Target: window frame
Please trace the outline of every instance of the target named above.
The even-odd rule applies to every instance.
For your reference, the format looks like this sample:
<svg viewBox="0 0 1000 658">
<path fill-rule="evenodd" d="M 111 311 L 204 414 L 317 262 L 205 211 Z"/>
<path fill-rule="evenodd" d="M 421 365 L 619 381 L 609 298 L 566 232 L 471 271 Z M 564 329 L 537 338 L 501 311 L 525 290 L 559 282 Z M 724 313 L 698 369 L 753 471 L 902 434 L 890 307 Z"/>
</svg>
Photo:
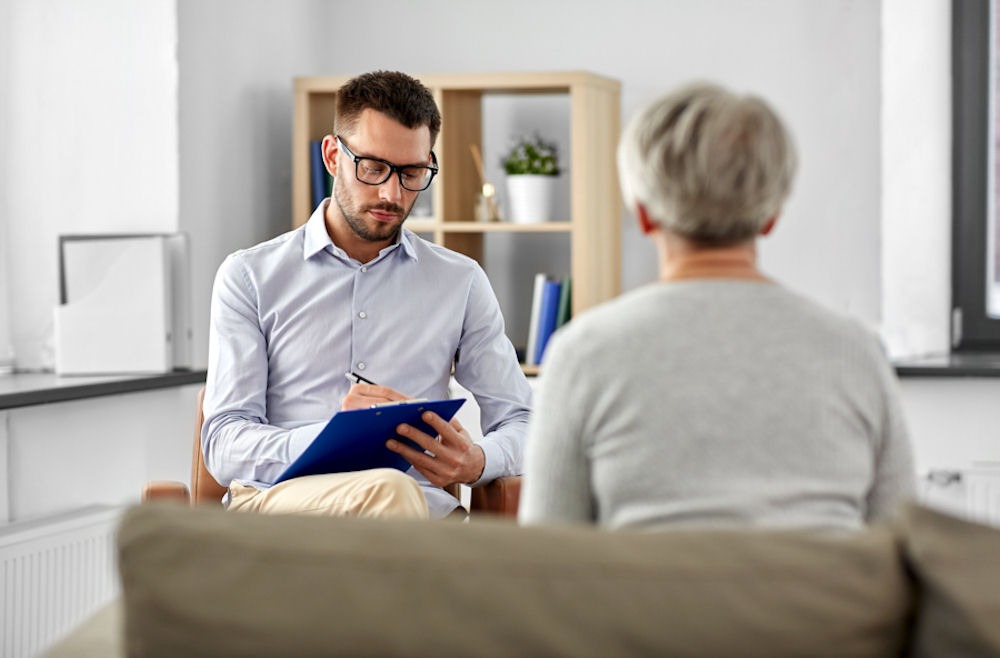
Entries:
<svg viewBox="0 0 1000 658">
<path fill-rule="evenodd" d="M 990 150 L 993 144 L 990 122 L 993 91 L 991 87 L 993 2 L 989 0 L 952 0 L 952 191 L 952 310 L 951 339 L 953 351 L 1000 351 L 1000 319 L 989 318 L 987 311 L 987 241 L 989 237 L 988 222 L 996 220 L 988 215 L 991 209 L 989 178 L 994 165 Z"/>
</svg>

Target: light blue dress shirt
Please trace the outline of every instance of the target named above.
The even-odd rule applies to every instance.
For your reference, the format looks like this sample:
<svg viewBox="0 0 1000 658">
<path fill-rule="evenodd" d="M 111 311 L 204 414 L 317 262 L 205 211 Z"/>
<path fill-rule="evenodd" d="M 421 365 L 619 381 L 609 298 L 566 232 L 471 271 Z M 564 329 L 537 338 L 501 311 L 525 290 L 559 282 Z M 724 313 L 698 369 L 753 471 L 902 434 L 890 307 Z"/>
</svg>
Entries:
<svg viewBox="0 0 1000 658">
<path fill-rule="evenodd" d="M 362 265 L 332 243 L 323 220 L 328 200 L 319 206 L 305 225 L 259 245 L 233 253 L 220 265 L 213 289 L 202 444 L 207 468 L 223 486 L 234 480 L 264 489 L 308 446 L 339 407 L 351 384 L 343 373 L 354 370 L 366 378 L 416 398 L 447 398 L 453 363 L 455 379 L 475 396 L 480 412 L 485 469 L 476 485 L 504 475 L 520 474 L 532 392 L 504 330 L 503 316 L 484 270 L 472 259 L 424 240 L 404 228 L 397 242 L 382 250 L 376 259 Z M 412 468 L 407 472 L 420 482 L 433 518 L 445 515 L 456 507 L 456 500 Z"/>
</svg>

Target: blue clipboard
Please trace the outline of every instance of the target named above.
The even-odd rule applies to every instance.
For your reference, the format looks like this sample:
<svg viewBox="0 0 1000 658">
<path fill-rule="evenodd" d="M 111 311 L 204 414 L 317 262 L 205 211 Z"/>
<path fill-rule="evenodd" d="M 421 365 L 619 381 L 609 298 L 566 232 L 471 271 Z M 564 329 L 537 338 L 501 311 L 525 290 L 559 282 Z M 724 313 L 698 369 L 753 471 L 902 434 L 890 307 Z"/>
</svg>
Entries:
<svg viewBox="0 0 1000 658">
<path fill-rule="evenodd" d="M 387 449 L 384 443 L 391 438 L 403 440 L 416 450 L 423 450 L 415 443 L 398 436 L 394 430 L 400 423 L 407 423 L 432 436 L 438 433 L 420 418 L 424 411 L 433 411 L 446 421 L 452 418 L 466 400 L 462 399 L 441 400 L 395 403 L 363 409 L 340 411 L 334 414 L 320 433 L 300 456 L 281 473 L 274 484 L 293 478 L 317 474 L 355 471 L 386 467 L 407 471 L 411 465 L 405 458 Z"/>
</svg>

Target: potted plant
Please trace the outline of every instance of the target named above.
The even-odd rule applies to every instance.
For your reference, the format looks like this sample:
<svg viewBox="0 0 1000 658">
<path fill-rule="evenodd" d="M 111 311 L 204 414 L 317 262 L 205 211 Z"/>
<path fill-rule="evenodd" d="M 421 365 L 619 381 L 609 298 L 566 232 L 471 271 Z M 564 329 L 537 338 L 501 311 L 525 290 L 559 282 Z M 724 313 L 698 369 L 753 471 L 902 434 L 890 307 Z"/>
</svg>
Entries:
<svg viewBox="0 0 1000 658">
<path fill-rule="evenodd" d="M 507 186 L 509 211 L 509 219 L 516 223 L 539 223 L 553 220 L 556 185 L 560 171 L 557 146 L 555 142 L 549 142 L 536 135 L 529 138 L 523 137 L 517 140 L 502 160 L 502 165 L 507 176 Z"/>
</svg>

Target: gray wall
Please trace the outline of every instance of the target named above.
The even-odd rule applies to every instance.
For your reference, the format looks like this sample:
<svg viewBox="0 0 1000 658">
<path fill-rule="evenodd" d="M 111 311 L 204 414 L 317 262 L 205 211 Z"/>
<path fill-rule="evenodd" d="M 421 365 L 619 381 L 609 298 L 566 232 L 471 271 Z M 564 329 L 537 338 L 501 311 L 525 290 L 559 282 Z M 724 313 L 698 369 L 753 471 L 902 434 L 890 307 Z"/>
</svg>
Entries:
<svg viewBox="0 0 1000 658">
<path fill-rule="evenodd" d="M 68 0 L 9 0 L 11 37 L 0 44 L 10 83 L 0 105 L 0 172 L 5 172 L 0 205 L 0 270 L 13 312 L 6 325 L 0 315 L 0 352 L 7 325 L 20 367 L 52 367 L 52 309 L 57 296 L 56 235 L 71 232 L 184 230 L 192 236 L 195 364 L 206 362 L 209 297 L 213 272 L 227 253 L 271 237 L 290 226 L 291 77 L 312 74 L 352 74 L 377 67 L 420 72 L 587 69 L 622 80 L 624 117 L 672 85 L 698 77 L 768 97 L 791 124 L 802 155 L 801 172 L 779 228 L 761 247 L 764 268 L 782 281 L 881 328 L 897 355 L 947 348 L 948 219 L 947 8 L 946 0 L 694 0 L 579 1 L 571 6 L 547 0 L 482 3 L 384 1 L 375 5 L 322 1 L 97 0 L 84 8 Z M 623 231 L 623 281 L 627 290 L 655 278 L 654 254 L 626 214 Z M 526 308 L 509 300 L 528 293 L 494 271 L 504 308 Z M 498 154 L 484 154 L 494 179 Z"/>
<path fill-rule="evenodd" d="M 778 279 L 881 328 L 896 354 L 947 348 L 949 195 L 948 0 L 619 0 L 470 2 L 385 0 L 372 4 L 324 1 L 148 0 L 7 0 L 1 3 L 0 74 L 7 74 L 0 106 L 0 297 L 7 286 L 10 334 L 21 366 L 51 366 L 51 310 L 56 301 L 55 237 L 61 232 L 183 230 L 192 235 L 196 363 L 206 361 L 209 292 L 215 269 L 227 253 L 273 236 L 290 226 L 291 78 L 300 74 L 352 74 L 379 67 L 422 72 L 584 69 L 621 79 L 623 117 L 674 84 L 705 77 L 768 97 L 791 124 L 803 159 L 799 177 L 778 231 L 762 245 L 763 266 Z M 903 383 L 921 466 L 1000 458 L 994 430 L 1000 423 L 993 382 L 937 380 Z M 630 289 L 655 278 L 654 255 L 626 214 L 623 231 L 623 280 Z M 152 446 L 172 440 L 178 455 L 170 473 L 155 472 L 163 460 L 151 461 L 149 476 L 182 476 L 190 437 L 164 422 L 145 428 Z M 189 418 L 189 404 L 165 393 L 161 418 Z M 70 417 L 54 412 L 40 433 L 72 436 Z M 33 436 L 10 435 L 11 452 Z"/>
<path fill-rule="evenodd" d="M 803 156 L 799 178 L 778 232 L 762 246 L 764 268 L 788 283 L 877 325 L 880 318 L 880 2 L 835 0 L 759 0 L 575 2 L 512 0 L 501 3 L 389 0 L 379 3 L 226 1 L 202 2 L 180 0 L 178 18 L 180 66 L 180 226 L 196 235 L 196 320 L 206 320 L 209 278 L 226 253 L 274 235 L 289 226 L 291 110 L 291 76 L 315 74 L 347 75 L 378 68 L 398 68 L 413 72 L 585 69 L 622 80 L 624 117 L 671 86 L 695 78 L 706 78 L 767 96 L 791 124 Z M 636 231 L 629 213 L 623 231 L 623 282 L 628 289 L 656 277 L 654 253 Z M 491 165 L 499 155 L 486 153 L 484 159 Z"/>
<path fill-rule="evenodd" d="M 227 253 L 275 236 L 291 227 L 291 170 L 292 76 L 322 73 L 330 52 L 327 34 L 333 29 L 330 18 L 335 3 L 312 0 L 229 2 L 177 1 L 178 34 L 180 151 L 180 203 L 179 228 L 192 236 L 192 269 L 196 363 L 206 362 L 209 299 L 215 270 Z"/>
</svg>

